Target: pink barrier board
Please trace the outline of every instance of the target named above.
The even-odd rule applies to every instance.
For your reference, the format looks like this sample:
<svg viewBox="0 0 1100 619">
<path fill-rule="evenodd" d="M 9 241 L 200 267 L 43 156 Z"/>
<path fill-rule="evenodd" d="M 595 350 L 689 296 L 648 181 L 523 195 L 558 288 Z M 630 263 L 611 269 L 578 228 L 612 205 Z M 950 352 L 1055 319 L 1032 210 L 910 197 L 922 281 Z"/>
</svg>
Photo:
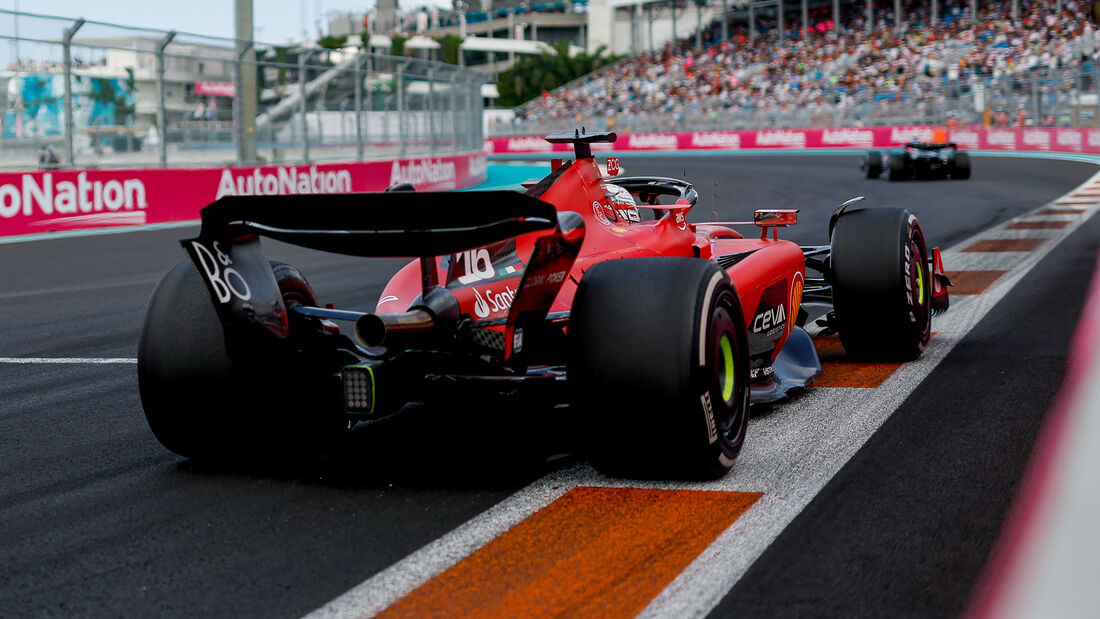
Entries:
<svg viewBox="0 0 1100 619">
<path fill-rule="evenodd" d="M 890 148 L 913 140 L 929 142 L 936 141 L 937 133 L 967 149 L 1023 151 L 1049 151 L 1100 154 L 1100 127 L 1086 128 L 1062 128 L 1046 127 L 1024 128 L 961 128 L 945 130 L 931 126 L 896 126 L 892 127 L 865 127 L 763 130 L 755 131 L 718 131 L 621 134 L 615 144 L 593 144 L 593 150 L 615 151 L 796 149 L 819 148 Z M 492 154 L 571 152 L 570 144 L 550 144 L 537 136 L 506 138 L 493 138 L 485 141 L 485 152 Z"/>
<path fill-rule="evenodd" d="M 366 162 L 273 165 L 249 167 L 105 170 L 58 170 L 0 174 L 0 237 L 64 230 L 186 221 L 198 219 L 200 208 L 222 197 L 232 195 L 292 195 L 379 191 L 397 183 L 408 182 L 423 191 L 445 190 L 468 187 L 486 180 L 486 156 L 482 153 Z"/>
</svg>

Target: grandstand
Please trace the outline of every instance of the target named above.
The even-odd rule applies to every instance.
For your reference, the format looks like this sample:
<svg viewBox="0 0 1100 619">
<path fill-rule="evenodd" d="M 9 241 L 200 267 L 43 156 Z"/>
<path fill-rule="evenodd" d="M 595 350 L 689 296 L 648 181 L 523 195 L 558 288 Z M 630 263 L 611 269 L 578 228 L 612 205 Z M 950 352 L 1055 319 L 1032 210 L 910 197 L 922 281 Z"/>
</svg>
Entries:
<svg viewBox="0 0 1100 619">
<path fill-rule="evenodd" d="M 737 10 L 658 50 L 641 53 L 518 107 L 513 121 L 500 121 L 490 128 L 491 134 L 531 135 L 573 124 L 636 131 L 666 130 L 686 126 L 699 130 L 929 123 L 1017 125 L 1097 123 L 1098 44 L 1090 4 L 1075 2 L 982 3 L 974 14 L 975 2 L 915 2 L 870 4 L 863 2 L 809 4 L 804 11 L 784 11 L 785 21 L 776 20 L 773 14 Z M 900 6 L 901 20 L 893 18 Z"/>
</svg>

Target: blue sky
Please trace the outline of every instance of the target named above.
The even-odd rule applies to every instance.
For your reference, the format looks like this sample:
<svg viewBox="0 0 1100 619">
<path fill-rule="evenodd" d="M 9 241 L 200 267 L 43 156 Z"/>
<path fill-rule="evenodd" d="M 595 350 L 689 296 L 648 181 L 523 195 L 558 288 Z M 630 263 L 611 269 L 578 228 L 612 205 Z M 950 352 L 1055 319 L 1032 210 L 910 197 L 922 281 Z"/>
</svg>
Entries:
<svg viewBox="0 0 1100 619">
<path fill-rule="evenodd" d="M 0 8 L 13 10 L 17 7 L 24 12 L 71 17 L 136 26 L 227 37 L 234 36 L 234 0 L 0 0 Z M 254 21 L 257 39 L 265 42 L 282 43 L 299 38 L 303 29 L 303 11 L 310 36 L 315 38 L 319 16 L 341 11 L 363 11 L 374 6 L 375 0 L 254 0 Z M 400 0 L 401 7 L 408 9 L 431 4 L 450 6 L 448 0 Z M 38 35 L 44 38 L 57 38 L 47 33 L 35 33 L 35 24 L 20 20 L 20 34 L 24 37 Z M 0 16 L 0 34 L 11 35 L 15 27 L 12 16 L 4 14 Z M 80 35 L 88 36 L 83 30 Z"/>
</svg>

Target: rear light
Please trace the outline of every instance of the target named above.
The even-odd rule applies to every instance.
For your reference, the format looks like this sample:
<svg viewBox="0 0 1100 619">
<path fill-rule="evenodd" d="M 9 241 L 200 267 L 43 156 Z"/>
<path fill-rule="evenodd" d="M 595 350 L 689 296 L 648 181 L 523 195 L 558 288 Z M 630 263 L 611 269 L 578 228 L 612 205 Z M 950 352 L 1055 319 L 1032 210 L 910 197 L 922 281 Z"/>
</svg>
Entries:
<svg viewBox="0 0 1100 619">
<path fill-rule="evenodd" d="M 343 389 L 344 410 L 349 413 L 370 414 L 374 411 L 375 398 L 374 375 L 371 367 L 363 365 L 347 366 L 341 372 Z"/>
</svg>

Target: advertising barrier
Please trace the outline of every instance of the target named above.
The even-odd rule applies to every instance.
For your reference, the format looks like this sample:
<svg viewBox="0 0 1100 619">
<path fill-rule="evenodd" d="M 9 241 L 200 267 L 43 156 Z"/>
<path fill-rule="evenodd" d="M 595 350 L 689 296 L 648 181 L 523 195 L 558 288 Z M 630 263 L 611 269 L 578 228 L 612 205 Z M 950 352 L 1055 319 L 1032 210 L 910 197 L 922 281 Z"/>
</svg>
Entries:
<svg viewBox="0 0 1100 619">
<path fill-rule="evenodd" d="M 275 195 L 316 194 L 379 191 L 398 183 L 409 182 L 422 191 L 448 190 L 468 187 L 486 181 L 486 157 L 482 152 L 461 155 L 410 158 L 371 162 L 296 164 L 244 167 L 116 170 L 66 169 L 17 173 L 0 173 L 0 237 L 76 229 L 177 222 L 198 219 L 201 208 L 221 197 L 235 195 Z"/>
<path fill-rule="evenodd" d="M 1080 128 L 1037 127 L 1013 128 L 968 128 L 944 129 L 932 126 L 895 126 L 891 127 L 862 127 L 741 131 L 719 131 L 622 134 L 614 144 L 592 144 L 593 150 L 615 151 L 795 149 L 820 148 L 891 148 L 912 140 L 930 142 L 942 139 L 955 142 L 963 149 L 1019 151 L 1043 151 L 1100 154 L 1100 127 Z M 491 154 L 520 154 L 550 152 L 572 152 L 570 144 L 550 144 L 538 136 L 494 138 L 485 141 L 485 152 Z"/>
</svg>

